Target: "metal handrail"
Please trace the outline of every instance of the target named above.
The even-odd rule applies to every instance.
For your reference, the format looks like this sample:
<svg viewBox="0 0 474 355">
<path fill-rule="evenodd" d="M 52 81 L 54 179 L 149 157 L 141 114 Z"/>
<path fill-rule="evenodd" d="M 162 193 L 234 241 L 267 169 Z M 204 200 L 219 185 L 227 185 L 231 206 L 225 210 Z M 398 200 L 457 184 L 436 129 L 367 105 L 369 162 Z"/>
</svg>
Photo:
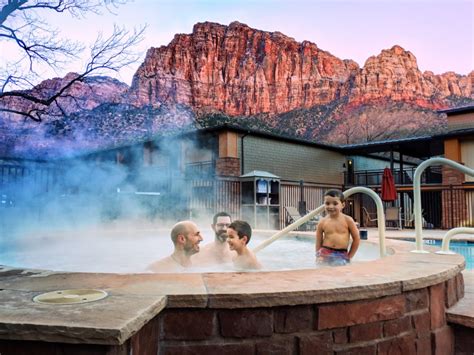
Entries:
<svg viewBox="0 0 474 355">
<path fill-rule="evenodd" d="M 463 165 L 446 158 L 431 158 L 421 163 L 415 170 L 413 185 L 414 187 L 414 206 L 413 210 L 415 218 L 416 249 L 411 252 L 418 253 L 428 253 L 428 251 L 423 250 L 422 223 L 421 191 L 421 176 L 423 172 L 428 166 L 438 164 L 448 165 L 462 172 L 471 176 L 474 176 L 474 169 L 469 168 Z"/>
<path fill-rule="evenodd" d="M 357 170 L 353 172 L 353 185 L 366 186 L 380 186 L 383 178 L 383 169 L 373 169 L 369 170 Z M 400 168 L 395 168 L 392 172 L 395 184 L 412 184 L 414 173 L 416 169 L 416 166 L 408 168 L 404 168 L 402 171 Z M 434 184 L 441 183 L 441 166 L 432 166 L 428 173 L 424 175 L 423 183 L 428 184 Z M 345 180 L 347 182 L 348 176 L 347 172 L 344 172 Z"/>
<path fill-rule="evenodd" d="M 474 234 L 474 228 L 460 227 L 458 228 L 454 228 L 448 231 L 445 235 L 442 240 L 442 243 L 441 250 L 436 252 L 436 254 L 456 254 L 456 253 L 449 250 L 450 242 L 454 235 L 459 234 Z"/>
<path fill-rule="evenodd" d="M 376 192 L 368 188 L 358 186 L 360 187 L 354 187 L 343 192 L 343 193 L 346 198 L 356 193 L 364 193 L 373 198 L 377 208 L 377 215 L 379 238 L 379 242 L 380 256 L 382 257 L 386 256 L 385 235 L 385 219 L 382 201 Z M 309 213 L 275 234 L 255 247 L 253 250 L 256 253 L 283 236 L 287 234 L 320 213 L 324 210 L 324 204 Z"/>
</svg>

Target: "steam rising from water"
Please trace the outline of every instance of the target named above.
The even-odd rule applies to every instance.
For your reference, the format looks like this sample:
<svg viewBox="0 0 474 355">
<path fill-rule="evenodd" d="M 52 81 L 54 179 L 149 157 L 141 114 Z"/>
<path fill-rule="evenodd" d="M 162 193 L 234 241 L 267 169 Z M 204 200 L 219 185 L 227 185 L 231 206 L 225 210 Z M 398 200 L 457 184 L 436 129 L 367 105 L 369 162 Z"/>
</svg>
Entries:
<svg viewBox="0 0 474 355">
<path fill-rule="evenodd" d="M 105 226 L 119 230 L 134 230 L 138 228 L 163 228 L 169 230 L 172 225 L 180 220 L 193 218 L 199 226 L 208 227 L 211 223 L 212 214 L 218 211 L 193 211 L 192 216 L 188 206 L 190 186 L 184 175 L 186 164 L 190 161 L 212 160 L 212 151 L 190 139 L 180 140 L 169 137 L 158 139 L 147 145 L 139 144 L 133 147 L 123 147 L 95 154 L 79 159 L 67 159 L 51 161 L 46 163 L 21 160 L 0 160 L 4 170 L 0 184 L 0 248 L 8 248 L 28 240 L 34 248 L 35 240 L 53 245 L 56 238 L 64 239 L 71 233 L 83 228 L 93 228 Z M 94 241 L 84 237 L 83 249 L 94 248 Z M 207 237 L 207 241 L 214 239 L 213 235 Z M 73 248 L 81 248 L 75 242 Z"/>
</svg>

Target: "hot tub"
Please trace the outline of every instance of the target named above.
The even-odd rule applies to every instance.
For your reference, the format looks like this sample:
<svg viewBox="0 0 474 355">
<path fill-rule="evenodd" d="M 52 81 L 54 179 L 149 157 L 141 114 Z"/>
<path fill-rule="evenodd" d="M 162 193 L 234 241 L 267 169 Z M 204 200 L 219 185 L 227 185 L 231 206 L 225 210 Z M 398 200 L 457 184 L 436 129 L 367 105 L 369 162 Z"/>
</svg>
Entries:
<svg viewBox="0 0 474 355">
<path fill-rule="evenodd" d="M 71 231 L 42 232 L 23 235 L 7 245 L 0 250 L 0 264 L 18 267 L 74 272 L 140 273 L 145 272 L 148 265 L 155 261 L 171 254 L 174 249 L 169 234 L 169 229 L 132 229 L 110 228 L 88 229 Z M 304 269 L 312 269 L 316 268 L 315 261 L 314 233 L 300 232 L 280 239 L 267 247 L 257 254 L 259 259 L 263 266 L 263 271 L 274 271 Z M 352 262 L 361 262 L 374 260 L 379 258 L 379 248 L 375 243 L 363 242 Z M 215 265 L 217 266 L 189 268 L 186 272 L 230 272 L 235 271 L 232 265 Z M 261 231 L 260 235 L 252 236 L 249 247 L 253 248 L 272 234 Z M 213 240 L 213 231 L 203 229 L 204 239 L 201 246 Z"/>
<path fill-rule="evenodd" d="M 464 267 L 464 259 L 458 255 L 414 254 L 409 252 L 414 248 L 412 243 L 387 240 L 387 247 L 394 253 L 381 259 L 355 262 L 347 267 L 269 271 L 247 273 L 233 272 L 212 272 L 179 274 L 109 273 L 91 273 L 39 270 L 5 266 L 0 269 L 0 354 L 39 349 L 44 353 L 60 351 L 70 354 L 88 353 L 101 354 L 117 353 L 150 354 L 264 354 L 385 353 L 396 351 L 409 354 L 434 352 L 452 354 L 452 330 L 446 321 L 445 310 L 463 296 L 463 281 L 461 272 Z M 40 293 L 63 289 L 79 289 L 83 288 L 99 289 L 108 292 L 108 297 L 96 302 L 74 305 L 49 305 L 33 303 L 32 299 Z M 377 248 L 376 241 L 369 240 L 368 244 Z"/>
</svg>

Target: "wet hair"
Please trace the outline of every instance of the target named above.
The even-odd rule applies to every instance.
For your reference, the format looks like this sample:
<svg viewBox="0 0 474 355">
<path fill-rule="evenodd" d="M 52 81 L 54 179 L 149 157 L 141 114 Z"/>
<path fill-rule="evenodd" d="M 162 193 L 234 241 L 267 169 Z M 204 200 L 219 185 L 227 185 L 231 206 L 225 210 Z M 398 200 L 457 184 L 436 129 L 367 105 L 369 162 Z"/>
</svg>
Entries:
<svg viewBox="0 0 474 355">
<path fill-rule="evenodd" d="M 219 212 L 215 214 L 213 218 L 213 224 L 214 226 L 217 222 L 218 217 L 229 217 L 232 221 L 231 215 L 229 213 L 225 212 Z"/>
<path fill-rule="evenodd" d="M 336 189 L 332 189 L 325 192 L 324 196 L 328 196 L 332 197 L 337 198 L 343 203 L 345 202 L 345 197 L 341 190 Z"/>
<path fill-rule="evenodd" d="M 228 228 L 230 228 L 236 231 L 238 236 L 240 240 L 241 239 L 245 236 L 247 236 L 247 245 L 251 238 L 252 232 L 251 226 L 246 222 L 241 220 L 234 220 L 236 221 L 232 222 Z"/>
<path fill-rule="evenodd" d="M 178 235 L 183 235 L 187 236 L 187 235 L 189 232 L 188 226 L 189 226 L 190 221 L 182 221 L 177 223 L 173 226 L 173 227 L 171 231 L 171 238 L 172 242 L 176 245 Z"/>
</svg>

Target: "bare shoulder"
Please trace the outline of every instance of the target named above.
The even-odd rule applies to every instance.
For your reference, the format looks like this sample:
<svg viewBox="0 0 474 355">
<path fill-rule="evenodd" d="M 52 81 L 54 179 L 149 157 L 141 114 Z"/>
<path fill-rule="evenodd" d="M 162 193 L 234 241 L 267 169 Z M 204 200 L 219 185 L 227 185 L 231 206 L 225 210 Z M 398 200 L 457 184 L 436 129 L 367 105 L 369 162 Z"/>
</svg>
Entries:
<svg viewBox="0 0 474 355">
<path fill-rule="evenodd" d="M 262 267 L 261 263 L 258 260 L 255 254 L 250 249 L 251 257 L 251 268 L 256 269 L 261 269 Z"/>
<path fill-rule="evenodd" d="M 352 224 L 355 223 L 352 217 L 345 214 L 344 213 L 344 217 L 346 221 L 348 224 Z"/>
<path fill-rule="evenodd" d="M 323 217 L 319 220 L 318 225 L 319 226 L 321 225 L 322 228 L 327 222 L 329 218 L 330 217 L 326 216 L 324 217 Z"/>
<path fill-rule="evenodd" d="M 147 271 L 156 272 L 164 272 L 173 271 L 177 269 L 177 263 L 169 256 L 154 262 L 147 267 Z"/>
<path fill-rule="evenodd" d="M 252 251 L 248 249 L 247 252 L 246 251 L 244 255 L 237 255 L 237 256 L 233 258 L 234 266 L 238 268 L 238 269 L 249 270 L 253 270 L 260 269 L 263 267 L 262 266 L 257 259 L 255 255 Z"/>
</svg>

